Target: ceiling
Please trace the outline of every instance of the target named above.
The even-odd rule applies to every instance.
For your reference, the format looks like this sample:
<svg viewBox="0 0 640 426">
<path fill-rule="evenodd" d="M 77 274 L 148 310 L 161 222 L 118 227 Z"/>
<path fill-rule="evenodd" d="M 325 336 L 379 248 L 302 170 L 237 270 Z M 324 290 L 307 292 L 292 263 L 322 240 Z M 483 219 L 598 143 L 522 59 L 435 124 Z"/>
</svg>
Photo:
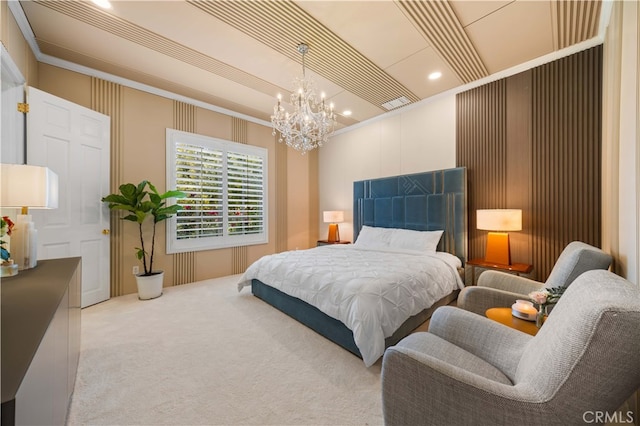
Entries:
<svg viewBox="0 0 640 426">
<path fill-rule="evenodd" d="M 410 104 L 598 36 L 601 10 L 601 1 L 573 0 L 461 1 L 457 0 L 407 1 L 220 1 L 112 1 L 112 9 L 103 9 L 88 1 L 31 1 L 19 1 L 39 48 L 39 60 L 69 66 L 81 65 L 96 71 L 147 85 L 268 122 L 278 93 L 288 100 L 294 78 L 302 74 L 301 57 L 296 48 L 301 41 L 311 46 L 305 60 L 307 72 L 335 106 L 341 128 L 375 117 L 388 111 L 382 104 L 404 97 Z M 436 70 L 442 73 L 441 79 L 429 80 L 427 76 Z"/>
</svg>

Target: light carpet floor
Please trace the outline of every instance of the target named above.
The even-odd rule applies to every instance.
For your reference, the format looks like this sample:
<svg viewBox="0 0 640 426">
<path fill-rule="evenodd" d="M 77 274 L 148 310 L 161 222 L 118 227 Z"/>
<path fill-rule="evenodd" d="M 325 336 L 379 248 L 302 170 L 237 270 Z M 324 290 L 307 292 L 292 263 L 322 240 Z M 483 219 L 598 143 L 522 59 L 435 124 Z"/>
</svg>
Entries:
<svg viewBox="0 0 640 426">
<path fill-rule="evenodd" d="M 253 296 L 248 288 L 238 293 L 236 287 L 239 275 L 166 288 L 161 298 L 141 302 L 136 295 L 121 296 L 82 310 L 81 351 L 77 377 L 67 425 L 375 425 L 383 423 L 381 407 L 380 361 L 368 369 L 360 359 Z"/>
</svg>

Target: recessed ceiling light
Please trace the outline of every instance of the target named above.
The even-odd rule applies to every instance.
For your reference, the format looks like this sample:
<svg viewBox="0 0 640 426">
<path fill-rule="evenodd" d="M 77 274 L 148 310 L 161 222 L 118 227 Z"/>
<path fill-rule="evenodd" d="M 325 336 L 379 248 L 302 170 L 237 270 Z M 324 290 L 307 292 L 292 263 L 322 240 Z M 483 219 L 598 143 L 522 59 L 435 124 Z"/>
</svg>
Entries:
<svg viewBox="0 0 640 426">
<path fill-rule="evenodd" d="M 100 7 L 105 9 L 109 9 L 112 7 L 110 1 L 108 0 L 92 0 L 93 3 Z"/>
<path fill-rule="evenodd" d="M 431 80 L 434 80 L 439 79 L 442 75 L 442 73 L 438 71 L 434 72 L 433 72 L 427 77 Z"/>
<path fill-rule="evenodd" d="M 352 113 L 352 111 L 348 110 L 344 110 L 342 114 L 345 116 L 350 116 Z"/>
</svg>

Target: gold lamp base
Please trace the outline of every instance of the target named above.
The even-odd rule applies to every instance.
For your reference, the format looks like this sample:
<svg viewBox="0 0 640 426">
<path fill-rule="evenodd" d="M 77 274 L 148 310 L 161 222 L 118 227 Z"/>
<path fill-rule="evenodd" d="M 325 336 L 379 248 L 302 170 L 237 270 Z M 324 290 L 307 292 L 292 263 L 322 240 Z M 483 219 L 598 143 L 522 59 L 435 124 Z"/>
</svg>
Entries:
<svg viewBox="0 0 640 426">
<path fill-rule="evenodd" d="M 333 224 L 329 224 L 327 241 L 331 243 L 339 242 L 340 240 L 338 225 L 337 223 L 331 223 Z"/>
<path fill-rule="evenodd" d="M 509 234 L 505 232 L 488 232 L 485 257 L 485 262 L 503 265 L 511 265 L 510 255 Z"/>
</svg>

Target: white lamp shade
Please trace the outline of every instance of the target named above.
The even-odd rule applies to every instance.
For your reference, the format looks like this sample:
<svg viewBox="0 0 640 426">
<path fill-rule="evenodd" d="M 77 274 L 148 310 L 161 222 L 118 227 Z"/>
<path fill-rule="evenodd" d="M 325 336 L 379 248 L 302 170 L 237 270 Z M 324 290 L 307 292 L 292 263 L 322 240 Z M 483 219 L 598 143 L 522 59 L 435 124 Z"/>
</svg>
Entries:
<svg viewBox="0 0 640 426">
<path fill-rule="evenodd" d="M 0 206 L 4 208 L 21 208 L 25 207 L 50 209 L 58 207 L 58 175 L 46 167 L 28 165 L 10 164 L 0 164 Z"/>
<path fill-rule="evenodd" d="M 522 230 L 522 210 L 518 209 L 487 209 L 485 210 L 477 210 L 476 227 L 481 230 L 498 231 L 518 231 Z"/>
<path fill-rule="evenodd" d="M 342 211 L 324 211 L 323 214 L 323 219 L 324 223 L 339 223 L 344 221 L 344 212 Z"/>
</svg>

